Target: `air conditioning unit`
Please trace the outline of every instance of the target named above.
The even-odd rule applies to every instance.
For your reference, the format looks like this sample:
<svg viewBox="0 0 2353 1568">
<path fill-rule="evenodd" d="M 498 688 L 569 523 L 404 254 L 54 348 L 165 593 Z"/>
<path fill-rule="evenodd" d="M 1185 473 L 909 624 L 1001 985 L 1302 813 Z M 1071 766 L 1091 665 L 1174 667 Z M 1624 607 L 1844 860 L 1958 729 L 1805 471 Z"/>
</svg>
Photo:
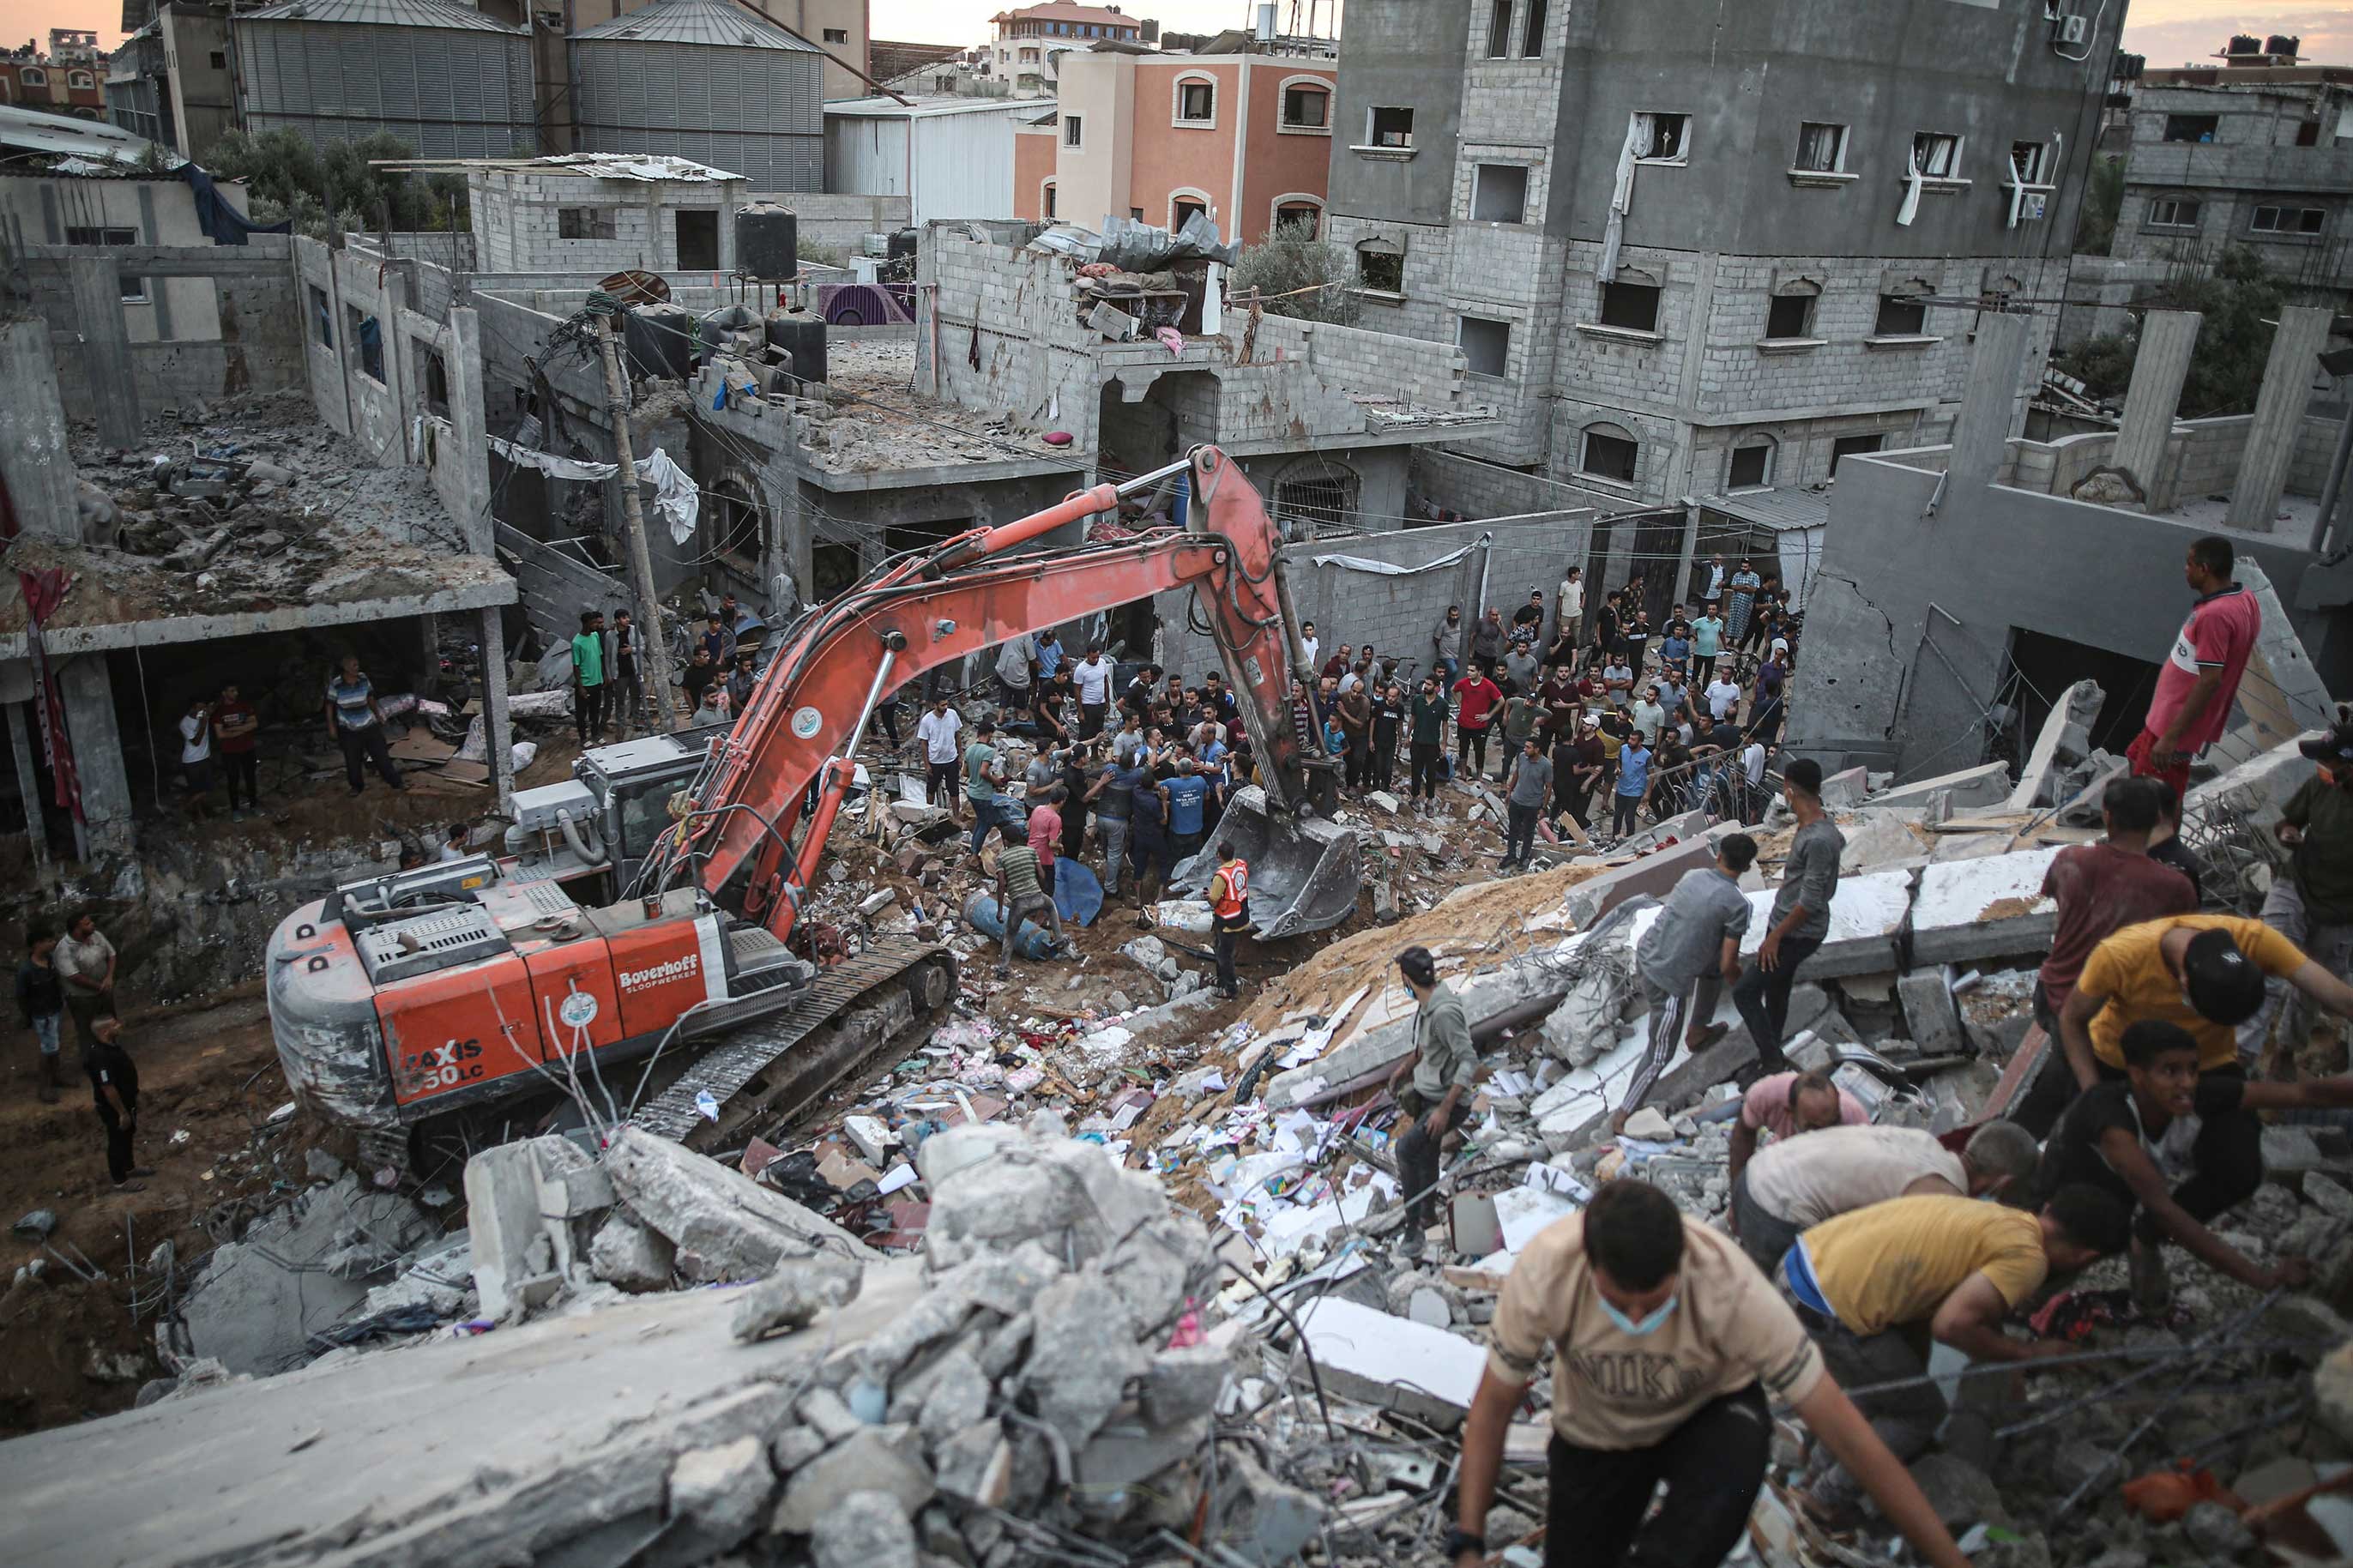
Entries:
<svg viewBox="0 0 2353 1568">
<path fill-rule="evenodd" d="M 2091 24 L 2090 19 L 2081 15 L 2062 17 L 2058 24 L 2058 38 L 2061 43 L 2071 45 L 2081 45 L 2088 40 Z"/>
</svg>

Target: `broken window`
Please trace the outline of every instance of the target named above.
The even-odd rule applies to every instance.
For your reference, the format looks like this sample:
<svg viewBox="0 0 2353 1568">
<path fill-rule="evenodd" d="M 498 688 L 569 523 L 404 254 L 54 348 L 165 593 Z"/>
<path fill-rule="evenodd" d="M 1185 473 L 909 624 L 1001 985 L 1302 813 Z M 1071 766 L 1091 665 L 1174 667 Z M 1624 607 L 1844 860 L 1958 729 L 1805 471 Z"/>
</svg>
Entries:
<svg viewBox="0 0 2353 1568">
<path fill-rule="evenodd" d="M 1327 128 L 1330 94 L 1324 89 L 1306 86 L 1293 86 L 1285 89 L 1282 102 L 1282 124 L 1289 128 L 1321 130 Z"/>
<path fill-rule="evenodd" d="M 1509 56 L 1514 6 L 1513 0 L 1493 0 L 1487 48 L 1487 58 L 1505 58 Z"/>
<path fill-rule="evenodd" d="M 1344 526 L 1352 509 L 1345 481 L 1338 478 L 1283 480 L 1276 486 L 1276 516 L 1282 520 L 1308 522 L 1306 536 L 1312 538 L 1324 530 Z"/>
<path fill-rule="evenodd" d="M 312 331 L 318 344 L 332 350 L 334 346 L 331 309 L 326 290 L 315 285 L 310 285 L 308 289 L 312 313 Z"/>
<path fill-rule="evenodd" d="M 1926 302 L 1920 295 L 1906 292 L 1882 294 L 1873 330 L 1873 336 L 1894 337 L 1925 335 Z"/>
<path fill-rule="evenodd" d="M 2200 218 L 2201 205 L 2199 201 L 2181 198 L 2160 198 L 2152 201 L 2148 210 L 2147 223 L 2152 226 L 2195 227 Z"/>
<path fill-rule="evenodd" d="M 1954 179 L 1958 177 L 1961 138 L 1955 134 L 1928 132 L 1915 132 L 1912 153 L 1913 166 L 1922 177 L 1933 179 Z"/>
<path fill-rule="evenodd" d="M 69 246 L 88 247 L 126 247 L 138 244 L 140 236 L 135 228 L 111 226 L 69 226 L 66 230 L 66 241 Z M 121 302 L 143 304 L 149 301 L 146 279 L 124 277 L 120 279 Z"/>
<path fill-rule="evenodd" d="M 1394 107 L 1373 107 L 1368 111 L 1366 144 L 1374 147 L 1409 148 L 1413 146 L 1414 110 L 1410 108 Z"/>
<path fill-rule="evenodd" d="M 1793 168 L 1799 172 L 1835 173 L 1843 172 L 1848 130 L 1845 125 L 1827 122 L 1802 122 Z"/>
<path fill-rule="evenodd" d="M 1210 123 L 1214 121 L 1214 83 L 1199 80 L 1185 80 L 1178 83 L 1177 121 L 1190 123 Z"/>
<path fill-rule="evenodd" d="M 1520 52 L 1523 58 L 1540 58 L 1543 52 L 1544 38 L 1548 17 L 1548 0 L 1530 0 L 1524 27 Z"/>
<path fill-rule="evenodd" d="M 1279 205 L 1274 211 L 1275 228 L 1290 231 L 1301 237 L 1313 239 L 1318 235 L 1322 208 L 1314 203 L 1294 201 Z"/>
<path fill-rule="evenodd" d="M 1768 340 L 1802 340 L 1810 337 L 1815 297 L 1809 293 L 1793 292 L 1772 296 L 1768 302 L 1768 311 L 1765 336 Z"/>
<path fill-rule="evenodd" d="M 563 239 L 612 239 L 617 237 L 617 210 L 610 208 L 583 207 L 558 208 L 558 238 Z"/>
<path fill-rule="evenodd" d="M 1511 322 L 1465 316 L 1461 319 L 1458 341 L 1466 356 L 1470 374 L 1499 378 L 1505 376 L 1511 337 Z"/>
<path fill-rule="evenodd" d="M 1745 438 L 1731 450 L 1726 483 L 1731 489 L 1764 488 L 1771 485 L 1776 443 L 1768 437 L 1758 435 Z"/>
<path fill-rule="evenodd" d="M 1636 115 L 1638 130 L 1635 156 L 1643 161 L 1683 162 L 1686 158 L 1690 115 L 1681 113 L 1648 112 Z"/>
<path fill-rule="evenodd" d="M 1662 291 L 1658 285 L 1621 279 L 1600 285 L 1599 319 L 1602 326 L 1648 332 L 1656 332 Z"/>
<path fill-rule="evenodd" d="M 1064 115 L 1061 119 L 1063 146 L 1075 149 L 1082 147 L 1082 118 L 1075 115 Z"/>
<path fill-rule="evenodd" d="M 2045 143 L 2035 142 L 2013 142 L 2010 153 L 2010 170 L 2014 183 L 2022 185 L 2039 185 L 2048 184 L 2045 175 L 2048 149 Z"/>
<path fill-rule="evenodd" d="M 1849 456 L 1859 456 L 1877 453 L 1882 449 L 1885 438 L 1883 433 L 1834 438 L 1829 470 L 1829 476 L 1834 478 L 1842 458 Z"/>
<path fill-rule="evenodd" d="M 2173 114 L 2167 116 L 2161 140 L 2169 142 L 2211 142 L 2215 140 L 2219 128 L 2219 116 Z"/>
<path fill-rule="evenodd" d="M 1206 202 L 1196 198 L 1180 196 L 1172 198 L 1170 226 L 1172 232 L 1181 230 L 1194 215 L 1206 215 L 1208 208 Z"/>
<path fill-rule="evenodd" d="M 1525 221 L 1529 170 L 1525 165 L 1492 163 L 1475 164 L 1471 216 L 1475 221 L 1516 224 Z"/>
<path fill-rule="evenodd" d="M 1392 293 L 1403 293 L 1402 253 L 1384 248 L 1375 248 L 1372 241 L 1359 247 L 1357 254 L 1359 286 L 1369 290 Z"/>
<path fill-rule="evenodd" d="M 2323 209 L 2265 205 L 2254 207 L 2250 226 L 2253 232 L 2263 234 L 2316 236 L 2325 233 L 2326 215 Z"/>
<path fill-rule="evenodd" d="M 449 417 L 449 392 L 446 363 L 441 353 L 427 343 L 418 342 L 414 344 L 416 360 L 423 392 L 425 405 L 427 412 L 444 418 Z"/>
<path fill-rule="evenodd" d="M 1622 483 L 1634 483 L 1638 472 L 1639 445 L 1630 433 L 1614 425 L 1595 425 L 1584 432 L 1580 466 L 1582 473 Z"/>
<path fill-rule="evenodd" d="M 362 374 L 381 384 L 385 381 L 381 328 L 375 317 L 364 314 L 354 306 L 345 305 L 345 340 L 347 344 L 357 343 Z"/>
</svg>

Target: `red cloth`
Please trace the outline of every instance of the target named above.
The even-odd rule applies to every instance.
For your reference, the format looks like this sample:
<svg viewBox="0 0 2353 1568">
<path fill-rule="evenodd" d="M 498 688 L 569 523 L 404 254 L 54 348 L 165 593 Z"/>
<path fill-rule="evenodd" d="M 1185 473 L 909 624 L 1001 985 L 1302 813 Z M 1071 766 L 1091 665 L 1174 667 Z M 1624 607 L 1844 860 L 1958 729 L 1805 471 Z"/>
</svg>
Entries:
<svg viewBox="0 0 2353 1568">
<path fill-rule="evenodd" d="M 1457 719 L 1460 728 L 1474 731 L 1483 729 L 1488 725 L 1490 710 L 1502 698 L 1500 689 L 1484 676 L 1474 675 L 1457 681 L 1452 689 L 1461 700 Z"/>
<path fill-rule="evenodd" d="M 1028 823 L 1028 844 L 1036 853 L 1041 868 L 1053 864 L 1062 834 L 1062 819 L 1059 812 L 1050 805 L 1040 805 L 1030 812 Z"/>
<path fill-rule="evenodd" d="M 2178 799 L 2188 792 L 2189 773 L 2187 742 L 2180 760 L 2172 767 L 2160 771 L 2151 765 L 2150 760 L 2158 736 L 2146 727 L 2128 747 L 2126 756 L 2134 776 L 2158 778 L 2171 786 Z M 2231 705 L 2218 692 L 2217 699 L 2226 710 Z"/>
<path fill-rule="evenodd" d="M 2180 750 L 2192 756 L 2221 737 L 2227 727 L 2237 688 L 2261 630 L 2262 614 L 2256 598 L 2234 583 L 2195 603 L 2158 678 L 2145 725 L 2153 736 L 2161 736 L 2175 718 L 2201 671 L 2221 668 L 2221 683 L 2195 721 L 2180 736 Z"/>
</svg>

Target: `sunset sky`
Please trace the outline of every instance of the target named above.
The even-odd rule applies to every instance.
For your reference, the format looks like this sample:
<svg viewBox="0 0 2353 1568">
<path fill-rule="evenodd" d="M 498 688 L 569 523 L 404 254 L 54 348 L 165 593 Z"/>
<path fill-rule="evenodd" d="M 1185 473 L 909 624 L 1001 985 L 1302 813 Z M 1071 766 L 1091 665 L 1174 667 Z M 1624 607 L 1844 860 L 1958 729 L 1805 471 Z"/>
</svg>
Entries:
<svg viewBox="0 0 2353 1568">
<path fill-rule="evenodd" d="M 2132 0 L 2125 47 L 2146 56 L 2152 65 L 2175 66 L 2211 56 L 2232 33 L 2301 35 L 2304 56 L 2325 64 L 2353 64 L 2353 5 L 2237 5 L 2211 0 Z M 977 42 L 986 35 L 987 19 L 1009 0 L 871 0 L 877 37 L 914 41 Z M 8 19 L 0 21 L 0 37 L 37 37 L 44 40 L 51 26 L 98 26 L 102 45 L 111 47 L 119 40 L 120 0 L 7 0 Z M 1245 24 L 1251 9 L 1247 0 L 1124 0 L 1130 14 L 1155 16 L 1172 30 L 1200 31 Z M 1286 20 L 1291 0 L 1282 0 Z"/>
</svg>

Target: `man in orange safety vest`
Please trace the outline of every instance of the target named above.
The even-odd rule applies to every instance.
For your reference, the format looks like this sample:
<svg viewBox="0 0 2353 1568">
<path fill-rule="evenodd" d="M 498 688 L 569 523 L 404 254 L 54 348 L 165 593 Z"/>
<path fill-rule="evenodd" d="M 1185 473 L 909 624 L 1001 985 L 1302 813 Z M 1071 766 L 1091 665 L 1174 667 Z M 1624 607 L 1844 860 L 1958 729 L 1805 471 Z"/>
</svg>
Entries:
<svg viewBox="0 0 2353 1568">
<path fill-rule="evenodd" d="M 1233 954 L 1240 931 L 1250 924 L 1247 912 L 1249 868 L 1230 840 L 1221 840 L 1217 847 L 1220 863 L 1207 890 L 1212 909 L 1218 985 L 1222 994 L 1229 998 L 1240 994 Z"/>
</svg>

